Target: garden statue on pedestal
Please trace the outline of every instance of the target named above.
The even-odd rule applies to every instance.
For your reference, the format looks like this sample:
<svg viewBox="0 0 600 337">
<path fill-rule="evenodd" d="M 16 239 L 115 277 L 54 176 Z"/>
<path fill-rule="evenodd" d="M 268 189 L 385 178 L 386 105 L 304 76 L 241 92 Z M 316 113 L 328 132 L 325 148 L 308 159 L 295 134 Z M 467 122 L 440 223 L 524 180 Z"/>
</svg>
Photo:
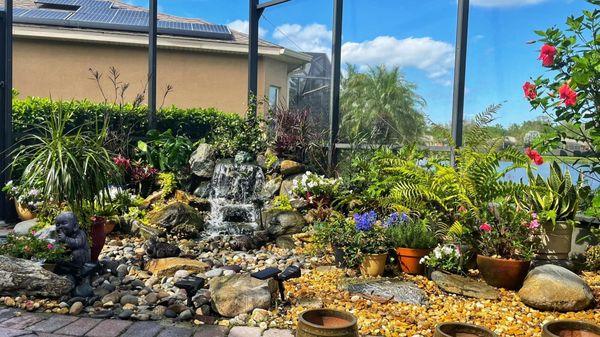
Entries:
<svg viewBox="0 0 600 337">
<path fill-rule="evenodd" d="M 86 232 L 80 228 L 75 214 L 71 212 L 64 212 L 56 217 L 55 223 L 57 234 L 57 241 L 65 245 L 71 252 L 71 259 L 57 263 L 56 272 L 66 276 L 72 280 L 75 286 L 74 291 L 74 296 L 89 297 L 93 295 L 93 290 L 90 285 L 89 277 L 96 270 L 97 264 L 90 263 L 91 260 L 90 249 Z"/>
</svg>

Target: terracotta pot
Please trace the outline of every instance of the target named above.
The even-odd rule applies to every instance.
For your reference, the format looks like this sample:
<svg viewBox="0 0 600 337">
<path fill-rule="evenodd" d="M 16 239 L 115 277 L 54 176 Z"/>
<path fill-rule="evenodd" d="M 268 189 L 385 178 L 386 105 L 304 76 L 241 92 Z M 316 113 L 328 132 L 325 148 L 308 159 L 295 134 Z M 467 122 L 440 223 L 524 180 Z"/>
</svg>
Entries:
<svg viewBox="0 0 600 337">
<path fill-rule="evenodd" d="M 97 262 L 100 254 L 105 244 L 106 236 L 104 227 L 106 222 L 106 218 L 94 216 L 92 219 L 92 224 L 90 236 L 91 236 L 91 262 Z"/>
<path fill-rule="evenodd" d="M 383 275 L 387 258 L 387 254 L 372 254 L 370 255 L 366 255 L 360 265 L 360 270 L 362 275 L 374 277 Z"/>
<path fill-rule="evenodd" d="M 435 330 L 434 337 L 498 337 L 495 333 L 485 328 L 478 326 L 464 323 L 452 322 L 444 323 L 437 325 Z"/>
<path fill-rule="evenodd" d="M 481 255 L 477 255 L 477 261 L 478 269 L 486 283 L 492 286 L 512 290 L 516 290 L 521 287 L 530 267 L 530 261 L 525 261 L 508 259 L 494 258 Z"/>
<path fill-rule="evenodd" d="M 27 205 L 20 203 L 15 200 L 15 206 L 18 218 L 22 221 L 23 221 L 31 220 L 37 217 L 37 215 L 28 208 Z"/>
<path fill-rule="evenodd" d="M 303 312 L 299 317 L 296 337 L 358 337 L 357 320 L 355 316 L 347 312 L 329 309 L 314 309 Z"/>
<path fill-rule="evenodd" d="M 420 264 L 420 260 L 425 256 L 429 254 L 431 250 L 425 249 L 399 248 L 396 248 L 399 266 L 405 274 L 406 273 L 416 275 L 423 275 L 425 271 L 424 265 Z"/>
<path fill-rule="evenodd" d="M 104 231 L 105 235 L 107 235 L 113 232 L 117 224 L 117 222 L 111 219 L 107 219 L 104 225 Z"/>
<path fill-rule="evenodd" d="M 573 320 L 559 320 L 555 321 L 552 321 L 544 325 L 542 329 L 542 337 L 600 337 L 600 326 L 592 323 L 585 322 Z"/>
<path fill-rule="evenodd" d="M 561 222 L 556 222 L 556 226 L 551 223 L 542 224 L 545 233 L 541 235 L 542 248 L 539 249 L 536 253 L 536 259 L 541 260 L 568 260 L 571 249 L 573 230 L 573 226 L 567 222 Z"/>
</svg>

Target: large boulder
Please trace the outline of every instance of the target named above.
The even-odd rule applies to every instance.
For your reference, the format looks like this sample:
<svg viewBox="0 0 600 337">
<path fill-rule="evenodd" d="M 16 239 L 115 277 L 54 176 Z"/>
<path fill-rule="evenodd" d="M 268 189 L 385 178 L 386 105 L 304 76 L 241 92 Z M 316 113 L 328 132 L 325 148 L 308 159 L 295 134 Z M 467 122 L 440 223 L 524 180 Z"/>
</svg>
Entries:
<svg viewBox="0 0 600 337">
<path fill-rule="evenodd" d="M 463 276 L 437 271 L 432 271 L 431 280 L 436 283 L 437 286 L 448 293 L 456 294 L 467 297 L 492 300 L 495 300 L 499 298 L 499 291 L 495 288 L 484 283 Z"/>
<path fill-rule="evenodd" d="M 209 283 L 209 287 L 213 309 L 221 315 L 225 317 L 234 317 L 238 315 L 251 312 L 257 308 L 266 309 L 270 308 L 277 295 L 277 284 L 273 279 L 265 280 L 258 280 L 246 274 L 234 274 L 234 275 L 218 277 L 211 279 Z"/>
<path fill-rule="evenodd" d="M 32 220 L 28 220 L 20 222 L 16 224 L 13 230 L 14 234 L 19 235 L 26 235 L 30 233 L 32 228 L 36 226 L 39 220 L 35 219 L 30 219 Z"/>
<path fill-rule="evenodd" d="M 294 198 L 293 190 L 293 186 L 294 180 L 298 180 L 302 178 L 302 174 L 296 174 L 298 175 L 293 175 L 286 178 L 282 181 L 280 189 L 280 195 L 282 196 L 286 196 L 291 199 Z"/>
<path fill-rule="evenodd" d="M 165 206 L 152 211 L 148 215 L 149 222 L 153 227 L 164 228 L 172 234 L 175 234 L 183 238 L 192 238 L 197 236 L 204 228 L 205 222 L 202 214 L 192 207 L 182 202 L 174 202 Z"/>
<path fill-rule="evenodd" d="M 197 176 L 203 178 L 211 178 L 215 167 L 214 154 L 215 153 L 211 144 L 201 143 L 192 154 L 189 160 L 190 168 L 192 173 Z"/>
<path fill-rule="evenodd" d="M 296 211 L 292 211 L 272 209 L 262 213 L 263 227 L 273 237 L 278 237 L 284 235 L 290 235 L 300 233 L 307 224 L 302 214 Z"/>
<path fill-rule="evenodd" d="M 519 290 L 518 294 L 524 304 L 539 310 L 558 311 L 563 312 L 584 310 L 590 307 L 594 301 L 593 293 L 590 287 L 578 275 L 562 267 L 548 264 L 536 268 L 529 272 L 524 282 L 523 287 Z"/>
<path fill-rule="evenodd" d="M 39 264 L 28 260 L 0 255 L 0 292 L 17 293 L 29 296 L 58 297 L 69 294 L 73 287 L 72 282 L 66 278 L 55 274 L 45 269 Z"/>
<path fill-rule="evenodd" d="M 300 173 L 304 171 L 304 167 L 302 164 L 295 161 L 289 160 L 283 160 L 280 165 L 280 171 L 282 175 L 287 176 L 296 174 Z"/>
<path fill-rule="evenodd" d="M 277 176 L 273 178 L 265 182 L 265 183 L 260 194 L 261 197 L 266 200 L 273 198 L 279 191 L 283 180 L 281 176 Z"/>
<path fill-rule="evenodd" d="M 181 270 L 185 270 L 191 273 L 201 273 L 205 271 L 209 267 L 206 263 L 196 260 L 189 259 L 176 257 L 171 257 L 169 258 L 153 259 L 148 262 L 145 267 L 145 270 L 153 274 L 153 276 L 160 278 L 167 276 L 173 276 L 177 271 Z"/>
</svg>

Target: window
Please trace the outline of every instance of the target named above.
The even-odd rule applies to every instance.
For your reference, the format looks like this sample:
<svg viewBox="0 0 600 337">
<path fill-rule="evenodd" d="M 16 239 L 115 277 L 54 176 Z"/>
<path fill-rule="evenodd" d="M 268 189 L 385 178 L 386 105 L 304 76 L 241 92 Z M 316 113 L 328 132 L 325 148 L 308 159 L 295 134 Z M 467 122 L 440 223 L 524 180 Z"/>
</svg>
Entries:
<svg viewBox="0 0 600 337">
<path fill-rule="evenodd" d="M 268 95 L 269 101 L 269 106 L 272 108 L 276 107 L 279 101 L 279 97 L 280 87 L 274 86 L 270 86 L 269 89 L 269 97 Z"/>
</svg>

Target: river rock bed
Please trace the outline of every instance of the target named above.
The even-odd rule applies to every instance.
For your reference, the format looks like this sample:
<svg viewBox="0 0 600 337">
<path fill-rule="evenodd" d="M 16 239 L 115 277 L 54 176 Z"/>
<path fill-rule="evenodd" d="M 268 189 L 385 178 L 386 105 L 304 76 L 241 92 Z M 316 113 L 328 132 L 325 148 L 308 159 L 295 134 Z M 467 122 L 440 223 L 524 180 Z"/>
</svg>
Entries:
<svg viewBox="0 0 600 337">
<path fill-rule="evenodd" d="M 296 249 L 287 249 L 271 245 L 248 251 L 234 251 L 229 247 L 233 237 L 224 235 L 195 240 L 176 240 L 180 257 L 162 257 L 159 261 L 170 261 L 169 267 L 175 266 L 182 269 L 165 271 L 165 275 L 157 277 L 158 270 L 148 271 L 157 259 L 147 253 L 146 239 L 128 236 L 114 237 L 108 240 L 101 256 L 103 272 L 92 281 L 96 298 L 90 299 L 65 297 L 54 299 L 25 297 L 0 297 L 0 302 L 7 306 L 32 311 L 76 315 L 86 317 L 138 320 L 169 320 L 191 324 L 216 324 L 230 327 L 244 325 L 266 328 L 294 328 L 298 314 L 307 309 L 325 307 L 350 311 L 359 318 L 360 333 L 377 336 L 431 336 L 435 324 L 448 321 L 461 321 L 485 326 L 503 336 L 540 336 L 541 324 L 554 319 L 577 319 L 600 323 L 600 275 L 586 272 L 583 278 L 592 287 L 597 305 L 585 311 L 564 313 L 539 311 L 525 306 L 515 292 L 499 289 L 499 300 L 469 298 L 444 292 L 433 282 L 423 277 L 402 275 L 384 279 L 405 283 L 425 297 L 417 304 L 409 304 L 380 296 L 352 292 L 344 285 L 350 280 L 364 283 L 379 282 L 383 279 L 370 280 L 357 276 L 356 271 L 339 269 L 332 266 L 331 257 L 313 256 L 305 252 L 300 243 Z M 300 265 L 304 276 L 286 282 L 286 298 L 290 301 L 284 305 L 277 299 L 274 306 L 268 307 L 268 285 L 255 284 L 249 281 L 249 273 L 269 267 L 276 267 L 282 270 L 291 265 Z M 215 280 L 225 280 L 236 277 L 235 286 L 246 286 L 250 289 L 263 289 L 250 299 L 257 307 L 246 313 L 236 313 L 226 302 L 215 305 L 210 289 Z M 175 286 L 176 281 L 191 276 L 206 278 L 206 285 L 199 290 L 188 306 L 186 291 Z M 221 309 L 228 317 L 220 314 Z M 216 298 L 225 301 L 229 299 Z"/>
</svg>

